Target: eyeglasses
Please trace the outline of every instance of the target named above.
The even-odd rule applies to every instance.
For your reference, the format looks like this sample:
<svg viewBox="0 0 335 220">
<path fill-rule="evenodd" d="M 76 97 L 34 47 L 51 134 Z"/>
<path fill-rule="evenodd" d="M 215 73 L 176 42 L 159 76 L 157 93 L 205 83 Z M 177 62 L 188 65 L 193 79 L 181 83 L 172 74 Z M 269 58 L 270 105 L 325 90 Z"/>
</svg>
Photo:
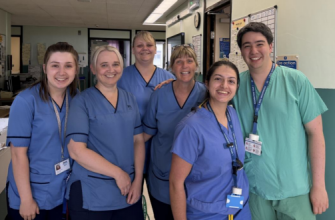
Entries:
<svg viewBox="0 0 335 220">
<path fill-rule="evenodd" d="M 189 47 L 193 49 L 194 51 L 194 45 L 190 43 L 186 44 L 178 45 L 172 47 L 172 50 L 173 52 L 176 48 L 181 47 Z"/>
</svg>

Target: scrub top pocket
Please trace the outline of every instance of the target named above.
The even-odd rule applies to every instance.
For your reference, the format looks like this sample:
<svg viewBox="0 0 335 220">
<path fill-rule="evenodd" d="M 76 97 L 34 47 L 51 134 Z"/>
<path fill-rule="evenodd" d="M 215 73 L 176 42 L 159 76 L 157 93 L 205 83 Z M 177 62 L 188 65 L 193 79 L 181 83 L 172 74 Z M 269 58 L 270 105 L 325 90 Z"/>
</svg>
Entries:
<svg viewBox="0 0 335 220">
<path fill-rule="evenodd" d="M 115 209 L 115 208 L 119 209 L 121 207 L 126 207 L 130 205 L 126 201 L 127 196 L 122 196 L 121 192 L 116 183 L 116 180 L 107 176 L 91 172 L 88 172 L 88 177 L 86 181 L 89 191 L 89 199 L 85 201 L 90 201 L 89 207 L 94 209 L 99 208 L 105 208 L 111 210 Z M 132 183 L 134 177 L 134 173 L 129 175 Z M 85 184 L 83 184 L 83 190 L 86 190 Z"/>
<path fill-rule="evenodd" d="M 43 206 L 44 205 L 49 194 L 49 190 L 54 190 L 49 188 L 52 176 L 53 175 L 44 174 L 40 174 L 30 173 L 30 181 L 32 193 L 34 200 L 38 203 L 39 207 Z"/>
</svg>

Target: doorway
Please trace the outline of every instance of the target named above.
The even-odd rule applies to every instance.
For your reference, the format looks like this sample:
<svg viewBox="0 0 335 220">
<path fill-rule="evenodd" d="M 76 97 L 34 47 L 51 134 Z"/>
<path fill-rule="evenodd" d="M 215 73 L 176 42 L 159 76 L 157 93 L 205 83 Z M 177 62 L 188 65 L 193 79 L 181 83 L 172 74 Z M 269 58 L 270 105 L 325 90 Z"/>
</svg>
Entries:
<svg viewBox="0 0 335 220">
<path fill-rule="evenodd" d="M 207 66 L 204 68 L 208 69 L 214 62 L 224 58 L 229 58 L 230 49 L 230 45 L 231 15 L 231 0 L 223 0 L 205 9 L 205 23 L 206 23 L 204 32 L 206 36 L 206 43 L 207 47 L 203 49 L 206 50 L 206 57 L 204 57 L 204 64 Z"/>
<path fill-rule="evenodd" d="M 12 74 L 19 74 L 21 71 L 21 51 L 20 53 L 21 47 L 21 36 L 11 36 L 11 46 L 12 64 Z"/>
</svg>

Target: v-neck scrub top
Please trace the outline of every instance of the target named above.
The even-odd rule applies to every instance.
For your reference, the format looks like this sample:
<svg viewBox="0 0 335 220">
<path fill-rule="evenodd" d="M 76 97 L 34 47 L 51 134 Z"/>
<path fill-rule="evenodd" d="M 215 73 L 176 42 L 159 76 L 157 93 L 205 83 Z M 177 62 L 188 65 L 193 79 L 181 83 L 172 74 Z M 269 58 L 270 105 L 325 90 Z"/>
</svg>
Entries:
<svg viewBox="0 0 335 220">
<path fill-rule="evenodd" d="M 66 184 L 66 179 L 69 174 L 68 170 L 56 176 L 54 165 L 62 161 L 61 154 L 61 146 L 64 139 L 64 129 L 66 110 L 66 103 L 65 98 L 61 107 L 56 104 L 59 114 L 61 122 L 62 140 L 60 140 L 58 124 L 53 106 L 51 96 L 49 101 L 45 102 L 40 98 L 39 93 L 40 83 L 35 86 L 27 89 L 18 94 L 10 108 L 10 113 L 6 145 L 8 146 L 12 143 L 14 147 L 28 147 L 27 155 L 29 160 L 29 176 L 32 195 L 41 210 L 50 210 L 63 203 Z M 9 166 L 7 181 L 9 182 L 8 189 L 8 196 L 10 208 L 18 210 L 21 202 L 13 173 L 12 161 Z M 70 158 L 67 149 L 64 145 L 64 158 Z M 69 95 L 69 103 L 72 97 Z"/>
<path fill-rule="evenodd" d="M 277 66 L 272 74 L 269 85 L 266 91 L 259 111 L 257 131 L 262 143 L 262 156 L 246 153 L 245 168 L 250 184 L 250 192 L 258 195 L 267 200 L 279 200 L 309 193 L 310 187 L 310 182 L 308 156 L 308 144 L 307 137 L 304 125 L 317 117 L 328 109 L 305 75 L 300 71 L 282 66 Z M 233 101 L 239 116 L 244 137 L 248 137 L 252 132 L 254 109 L 253 105 L 250 81 L 250 74 L 248 70 L 240 74 L 240 83 L 239 90 Z M 260 93 L 256 87 L 256 98 L 258 99 Z"/>
<path fill-rule="evenodd" d="M 133 137 L 143 131 L 136 101 L 133 95 L 118 87 L 118 98 L 115 108 L 95 86 L 87 89 L 79 95 L 73 99 L 69 113 L 66 141 L 67 145 L 71 139 L 76 142 L 81 142 L 87 144 L 87 148 L 99 154 L 111 163 L 119 167 L 128 174 L 133 182 L 135 169 L 134 166 L 134 142 Z M 83 208 L 93 211 L 104 211 L 121 209 L 130 206 L 126 201 L 127 196 L 122 196 L 114 178 L 87 170 L 75 161 L 74 161 L 72 173 L 67 188 L 67 193 L 66 198 L 69 199 L 69 191 L 72 183 L 81 180 L 83 200 Z"/>
<path fill-rule="evenodd" d="M 117 83 L 118 87 L 123 89 L 131 93 L 135 96 L 138 106 L 142 121 L 145 114 L 146 109 L 152 93 L 154 92 L 154 88 L 160 83 L 166 80 L 171 79 L 175 79 L 174 75 L 167 71 L 161 68 L 156 67 L 156 68 L 149 82 L 147 83 L 135 65 L 132 65 L 125 68 L 122 75 L 121 79 Z M 146 156 L 144 168 L 144 173 L 146 173 L 148 166 L 150 156 L 150 151 L 151 139 L 145 143 L 146 152 Z"/>
<path fill-rule="evenodd" d="M 231 194 L 234 183 L 232 172 L 232 157 L 229 149 L 226 147 L 227 143 L 221 131 L 213 113 L 204 108 L 199 108 L 194 112 L 192 112 L 186 117 L 182 121 L 177 127 L 175 134 L 172 152 L 193 166 L 191 171 L 185 180 L 185 187 L 187 207 L 187 215 L 188 219 L 221 219 L 227 219 L 227 215 L 233 214 L 235 219 L 250 220 L 251 216 L 248 204 L 249 192 L 248 181 L 244 170 L 239 170 L 237 177 L 237 187 L 242 189 L 242 194 L 244 197 L 244 208 L 240 211 L 236 208 L 226 208 L 226 202 L 227 196 Z M 239 159 L 244 162 L 245 153 L 243 136 L 236 111 L 232 107 L 228 106 L 227 110 L 229 111 L 233 125 L 237 142 Z M 221 129 L 226 133 L 230 142 L 234 143 L 232 132 L 220 124 Z M 237 152 L 234 146 L 234 152 Z M 234 215 L 239 212 L 237 216 Z"/>
<path fill-rule="evenodd" d="M 152 94 L 143 122 L 144 132 L 153 136 L 151 146 L 150 164 L 148 174 L 148 190 L 154 198 L 166 204 L 170 204 L 169 189 L 169 176 L 171 165 L 172 156 L 171 149 L 172 146 L 174 133 L 177 125 L 189 112 L 190 114 L 192 108 L 201 104 L 205 97 L 206 91 L 206 86 L 202 83 L 196 82 L 193 88 L 183 106 L 180 106 L 174 93 L 173 86 L 174 82 L 166 85 Z"/>
</svg>

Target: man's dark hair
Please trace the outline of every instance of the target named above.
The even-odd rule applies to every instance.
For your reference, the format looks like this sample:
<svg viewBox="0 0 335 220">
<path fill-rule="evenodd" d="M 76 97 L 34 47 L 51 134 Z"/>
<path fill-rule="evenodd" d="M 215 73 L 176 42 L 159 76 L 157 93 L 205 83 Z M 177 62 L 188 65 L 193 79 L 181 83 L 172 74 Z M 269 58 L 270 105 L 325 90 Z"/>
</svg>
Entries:
<svg viewBox="0 0 335 220">
<path fill-rule="evenodd" d="M 241 29 L 240 30 L 237 35 L 237 42 L 240 49 L 242 45 L 242 39 L 244 35 L 245 34 L 249 32 L 257 32 L 262 34 L 267 40 L 268 44 L 271 44 L 273 41 L 273 35 L 270 28 L 263 23 L 261 22 L 252 22 L 248 24 Z"/>
</svg>

